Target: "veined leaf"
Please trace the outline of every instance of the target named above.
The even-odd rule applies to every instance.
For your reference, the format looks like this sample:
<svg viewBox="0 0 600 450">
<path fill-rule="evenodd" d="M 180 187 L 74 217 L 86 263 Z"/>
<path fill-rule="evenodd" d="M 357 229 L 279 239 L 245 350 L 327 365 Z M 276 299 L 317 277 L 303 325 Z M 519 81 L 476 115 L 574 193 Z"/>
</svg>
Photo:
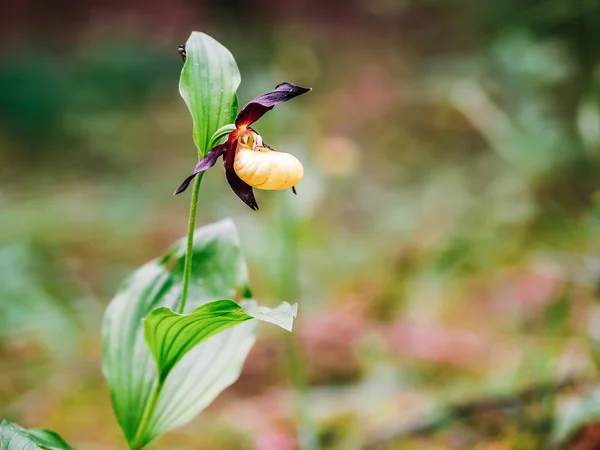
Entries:
<svg viewBox="0 0 600 450">
<path fill-rule="evenodd" d="M 56 433 L 48 430 L 40 429 L 25 429 L 16 424 L 3 420 L 0 424 L 0 450 L 35 450 L 39 449 L 50 450 L 74 450 Z"/>
<path fill-rule="evenodd" d="M 149 402 L 157 377 L 156 366 L 144 341 L 143 320 L 155 307 L 165 306 L 177 311 L 180 304 L 186 244 L 186 239 L 180 239 L 165 257 L 151 261 L 135 271 L 126 281 L 106 310 L 103 326 L 103 371 L 108 383 L 116 417 L 130 443 L 135 437 L 143 414 Z M 234 296 L 237 291 L 247 285 L 247 272 L 241 253 L 237 232 L 232 220 L 224 220 L 196 230 L 194 240 L 192 260 L 192 278 L 185 312 L 189 312 L 207 302 Z M 187 371 L 196 386 L 207 380 L 215 380 L 219 386 L 218 374 L 206 374 L 207 363 L 228 365 L 235 361 L 240 368 L 247 352 L 254 342 L 254 324 L 248 323 L 215 336 L 214 342 L 205 342 L 204 346 L 230 346 L 235 342 L 237 348 L 223 353 L 214 352 L 192 362 L 194 352 L 202 352 L 200 345 L 179 364 L 187 367 Z M 173 399 L 179 399 L 184 407 L 188 400 L 205 395 L 203 390 L 190 391 L 184 384 L 179 386 L 167 381 L 163 389 L 164 393 L 170 392 Z M 222 390 L 237 379 L 237 374 L 216 390 L 206 405 Z M 174 420 L 177 425 L 178 411 L 168 411 L 166 418 Z M 156 414 L 168 407 L 159 401 Z M 236 342 L 245 340 L 246 350 Z M 190 417 L 186 417 L 186 421 L 196 415 L 197 411 Z"/>
<path fill-rule="evenodd" d="M 233 122 L 237 113 L 237 99 L 236 92 L 241 80 L 238 68 L 234 58 L 229 50 L 211 37 L 201 32 L 192 32 L 186 44 L 187 57 L 181 73 L 179 88 L 180 93 L 188 107 L 192 116 L 194 141 L 202 156 L 207 152 L 210 139 L 217 130 L 223 126 Z"/>
<path fill-rule="evenodd" d="M 109 386 L 115 413 L 130 445 L 139 448 L 160 435 L 191 420 L 221 392 L 238 378 L 244 361 L 255 340 L 256 320 L 248 320 L 205 339 L 182 356 L 171 370 L 157 396 L 153 394 L 158 383 L 158 374 L 155 362 L 144 340 L 144 320 L 155 308 L 164 307 L 177 311 L 180 305 L 186 240 L 182 238 L 165 257 L 149 262 L 136 271 L 128 278 L 107 309 L 103 325 L 103 370 Z M 225 220 L 196 230 L 192 256 L 192 273 L 188 299 L 184 313 L 188 314 L 203 304 L 228 297 L 233 298 L 237 291 L 248 297 L 246 266 L 241 253 L 237 232 L 232 220 Z M 256 307 L 249 302 L 249 310 Z M 275 316 L 280 308 L 275 308 Z"/>
<path fill-rule="evenodd" d="M 159 374 L 159 382 L 163 382 L 177 363 L 193 348 L 201 342 L 222 331 L 254 318 L 274 323 L 290 331 L 298 307 L 284 303 L 275 309 L 255 306 L 254 302 L 245 302 L 246 310 L 232 300 L 221 300 L 208 303 L 198 308 L 187 316 L 178 314 L 165 307 L 158 308 L 152 311 L 145 320 L 145 336 L 146 342 L 152 353 L 157 365 Z"/>
</svg>

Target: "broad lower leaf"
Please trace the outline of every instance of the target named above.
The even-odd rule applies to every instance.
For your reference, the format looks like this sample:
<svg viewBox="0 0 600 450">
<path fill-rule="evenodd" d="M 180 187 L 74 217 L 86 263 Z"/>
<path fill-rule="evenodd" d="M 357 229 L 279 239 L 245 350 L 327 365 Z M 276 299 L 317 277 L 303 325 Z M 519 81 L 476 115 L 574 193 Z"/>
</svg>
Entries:
<svg viewBox="0 0 600 450">
<path fill-rule="evenodd" d="M 35 450 L 39 449 L 60 450 L 74 450 L 56 433 L 48 430 L 40 429 L 26 429 L 5 420 L 0 423 L 0 450 Z"/>
<path fill-rule="evenodd" d="M 236 92 L 241 79 L 237 65 L 230 51 L 211 37 L 201 32 L 192 32 L 186 44 L 187 57 L 181 73 L 179 90 L 192 115 L 194 141 L 202 156 L 209 150 L 208 146 L 211 138 L 216 131 L 223 126 L 233 122 L 237 112 L 237 101 Z"/>
<path fill-rule="evenodd" d="M 131 446 L 137 448 L 169 430 L 190 421 L 224 389 L 238 378 L 243 363 L 255 340 L 256 320 L 249 320 L 204 340 L 186 353 L 171 371 L 163 386 L 152 414 L 145 418 L 145 427 L 139 426 L 151 400 L 152 393 L 158 381 L 156 364 L 144 341 L 144 320 L 155 308 L 164 307 L 177 311 L 180 303 L 186 242 L 182 238 L 165 257 L 149 262 L 137 270 L 128 278 L 107 309 L 103 325 L 103 370 L 109 386 L 115 414 Z M 238 291 L 245 297 L 249 296 L 246 267 L 241 252 L 237 232 L 232 221 L 225 220 L 196 230 L 193 248 L 192 275 L 188 299 L 184 313 L 188 314 L 207 302 L 234 297 Z"/>
<path fill-rule="evenodd" d="M 188 315 L 181 315 L 165 307 L 154 309 L 145 320 L 145 336 L 146 342 L 152 353 L 157 365 L 159 374 L 159 382 L 163 382 L 177 363 L 192 349 L 201 342 L 222 331 L 249 320 L 256 318 L 277 324 L 290 331 L 292 326 L 293 319 L 296 315 L 296 305 L 292 306 L 285 302 L 276 309 L 258 307 L 252 302 L 244 302 L 245 309 L 232 300 L 220 300 L 203 305 Z"/>
</svg>

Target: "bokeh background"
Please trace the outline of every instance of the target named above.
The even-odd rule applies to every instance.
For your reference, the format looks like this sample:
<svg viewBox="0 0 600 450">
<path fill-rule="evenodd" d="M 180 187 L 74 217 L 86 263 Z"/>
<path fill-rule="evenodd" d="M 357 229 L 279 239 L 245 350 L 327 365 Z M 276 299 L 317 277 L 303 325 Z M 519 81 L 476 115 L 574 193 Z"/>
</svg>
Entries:
<svg viewBox="0 0 600 450">
<path fill-rule="evenodd" d="M 288 450 L 315 437 L 321 449 L 397 448 L 476 449 L 600 448 L 600 394 L 597 390 L 600 339 L 600 2 L 596 0 L 281 0 L 215 1 L 7 0 L 0 5 L 0 415 L 28 427 L 43 426 L 57 431 L 77 449 L 125 448 L 101 373 L 100 329 L 103 311 L 125 276 L 186 233 L 189 195 L 172 197 L 173 190 L 196 162 L 189 114 L 177 91 L 181 60 L 176 50 L 193 29 L 209 33 L 233 51 L 242 72 L 240 104 L 286 80 L 313 87 L 314 91 L 267 114 L 256 127 L 272 147 L 294 153 L 304 162 L 306 175 L 294 197 L 290 192 L 257 192 L 261 212 L 252 212 L 228 189 L 219 164 L 205 176 L 200 196 L 199 224 L 231 216 L 237 224 L 251 274 L 253 292 L 264 305 L 298 300 L 301 314 L 291 341 L 273 327 L 263 327 L 239 381 L 192 423 L 161 438 L 151 448 Z"/>
</svg>

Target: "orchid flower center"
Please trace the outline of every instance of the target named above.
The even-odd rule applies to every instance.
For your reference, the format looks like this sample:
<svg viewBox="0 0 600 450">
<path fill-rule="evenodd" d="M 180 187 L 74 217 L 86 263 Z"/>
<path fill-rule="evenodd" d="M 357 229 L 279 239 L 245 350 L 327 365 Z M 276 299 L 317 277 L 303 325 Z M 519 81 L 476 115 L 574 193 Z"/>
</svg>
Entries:
<svg viewBox="0 0 600 450">
<path fill-rule="evenodd" d="M 245 130 L 240 133 L 238 140 L 238 148 L 248 149 L 255 150 L 259 150 L 259 148 L 263 147 L 263 142 L 262 138 L 259 134 L 254 131 L 250 130 Z"/>
</svg>

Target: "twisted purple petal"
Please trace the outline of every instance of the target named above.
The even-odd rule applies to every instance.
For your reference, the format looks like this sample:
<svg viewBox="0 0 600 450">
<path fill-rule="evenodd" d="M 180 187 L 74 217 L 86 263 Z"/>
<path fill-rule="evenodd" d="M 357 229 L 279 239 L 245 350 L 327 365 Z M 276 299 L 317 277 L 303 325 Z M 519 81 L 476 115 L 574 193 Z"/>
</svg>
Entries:
<svg viewBox="0 0 600 450">
<path fill-rule="evenodd" d="M 244 106 L 237 116 L 235 123 L 236 127 L 247 126 L 255 122 L 276 105 L 287 101 L 297 96 L 301 95 L 310 91 L 311 89 L 298 86 L 288 82 L 284 82 L 276 86 L 275 90 L 261 95 L 257 97 Z"/>
<path fill-rule="evenodd" d="M 205 171 L 213 166 L 216 162 L 219 157 L 224 154 L 227 149 L 227 142 L 217 146 L 210 150 L 195 167 L 193 173 L 184 180 L 174 193 L 175 196 L 186 190 L 193 179 L 201 172 Z"/>
</svg>

